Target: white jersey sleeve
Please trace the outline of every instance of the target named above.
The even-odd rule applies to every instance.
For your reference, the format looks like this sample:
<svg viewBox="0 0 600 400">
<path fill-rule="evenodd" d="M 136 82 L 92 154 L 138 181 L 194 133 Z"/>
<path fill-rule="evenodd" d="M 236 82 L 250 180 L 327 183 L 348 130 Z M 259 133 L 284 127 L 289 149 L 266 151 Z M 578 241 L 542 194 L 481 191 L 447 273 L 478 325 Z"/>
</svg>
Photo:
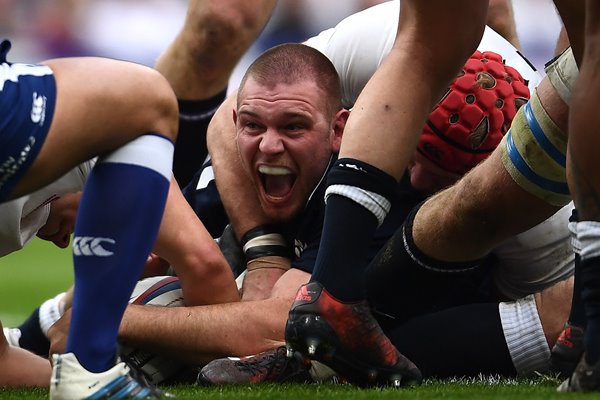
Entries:
<svg viewBox="0 0 600 400">
<path fill-rule="evenodd" d="M 510 299 L 516 299 L 539 291 L 571 276 L 574 272 L 574 255 L 568 223 L 574 206 L 572 201 L 542 223 L 504 242 L 493 251 L 497 262 L 494 266 L 494 282 L 500 294 L 504 297 Z"/>
<path fill-rule="evenodd" d="M 342 99 L 344 107 L 351 108 L 363 88 L 390 51 L 396 36 L 400 4 L 399 0 L 395 0 L 376 5 L 346 18 L 333 28 L 326 30 L 307 40 L 306 44 L 320 51 L 330 59 L 336 68 L 340 77 L 342 89 Z M 482 51 L 492 51 L 501 55 L 506 60 L 506 64 L 518 70 L 529 83 L 530 91 L 537 85 L 542 77 L 530 63 L 521 55 L 519 51 L 500 35 L 487 26 L 478 49 Z"/>
<path fill-rule="evenodd" d="M 88 175 L 95 163 L 95 159 L 80 164 L 56 181 L 30 194 L 8 202 L 0 204 L 0 257 L 21 249 L 35 236 L 40 228 L 44 226 L 49 214 L 51 201 L 64 194 L 77 192 L 82 190 Z"/>
</svg>

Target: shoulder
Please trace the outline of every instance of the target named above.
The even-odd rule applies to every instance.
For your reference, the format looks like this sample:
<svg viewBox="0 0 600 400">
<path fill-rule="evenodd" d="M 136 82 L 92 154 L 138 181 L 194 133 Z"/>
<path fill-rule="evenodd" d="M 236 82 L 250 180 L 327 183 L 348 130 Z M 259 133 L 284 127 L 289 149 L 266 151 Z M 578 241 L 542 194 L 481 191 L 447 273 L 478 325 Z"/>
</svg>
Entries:
<svg viewBox="0 0 600 400">
<path fill-rule="evenodd" d="M 324 31 L 314 37 L 307 40 L 306 44 L 319 50 L 331 60 L 340 76 L 344 106 L 351 107 L 366 83 L 389 52 L 394 41 L 397 29 L 399 10 L 399 1 L 390 1 L 372 7 L 347 17 L 334 27 Z"/>
<path fill-rule="evenodd" d="M 400 1 L 388 1 L 374 6 L 345 18 L 333 28 L 328 29 L 309 39 L 304 43 L 324 53 L 331 60 L 339 74 L 342 87 L 343 104 L 350 109 L 367 82 L 391 50 L 397 32 Z M 479 51 L 492 51 L 501 55 L 508 66 L 516 69 L 529 83 L 530 91 L 540 82 L 542 76 L 520 52 L 499 34 L 487 26 L 478 48 Z"/>
</svg>

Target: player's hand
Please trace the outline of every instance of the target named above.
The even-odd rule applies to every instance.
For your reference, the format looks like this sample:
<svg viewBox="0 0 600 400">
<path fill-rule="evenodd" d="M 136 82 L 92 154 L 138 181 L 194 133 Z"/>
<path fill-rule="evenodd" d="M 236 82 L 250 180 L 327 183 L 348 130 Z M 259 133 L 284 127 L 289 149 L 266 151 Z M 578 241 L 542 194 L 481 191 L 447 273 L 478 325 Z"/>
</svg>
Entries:
<svg viewBox="0 0 600 400">
<path fill-rule="evenodd" d="M 140 279 L 155 276 L 161 276 L 168 275 L 168 270 L 170 265 L 167 261 L 152 252 L 148 257 L 145 266 L 144 270 Z"/>
</svg>

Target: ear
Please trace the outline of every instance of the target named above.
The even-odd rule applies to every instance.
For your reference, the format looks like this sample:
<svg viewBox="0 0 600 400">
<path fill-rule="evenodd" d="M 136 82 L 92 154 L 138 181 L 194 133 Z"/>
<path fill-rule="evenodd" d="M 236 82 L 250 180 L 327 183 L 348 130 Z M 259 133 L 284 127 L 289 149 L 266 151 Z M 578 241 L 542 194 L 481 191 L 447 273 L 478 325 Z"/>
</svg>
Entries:
<svg viewBox="0 0 600 400">
<path fill-rule="evenodd" d="M 339 153 L 340 148 L 344 129 L 350 113 L 347 109 L 340 109 L 336 114 L 332 126 L 332 153 Z"/>
</svg>

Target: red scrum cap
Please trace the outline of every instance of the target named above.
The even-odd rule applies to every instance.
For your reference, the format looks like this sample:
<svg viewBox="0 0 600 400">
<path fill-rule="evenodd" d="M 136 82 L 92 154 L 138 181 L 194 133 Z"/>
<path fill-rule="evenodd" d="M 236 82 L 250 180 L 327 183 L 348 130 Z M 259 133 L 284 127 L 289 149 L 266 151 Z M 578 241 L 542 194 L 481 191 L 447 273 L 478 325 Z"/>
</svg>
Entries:
<svg viewBox="0 0 600 400">
<path fill-rule="evenodd" d="M 436 165 L 450 172 L 464 174 L 488 156 L 497 146 L 508 129 L 518 109 L 529 100 L 530 94 L 527 83 L 517 70 L 504 64 L 502 57 L 498 53 L 476 51 L 468 60 L 443 97 L 430 114 L 420 138 L 417 150 Z"/>
</svg>

